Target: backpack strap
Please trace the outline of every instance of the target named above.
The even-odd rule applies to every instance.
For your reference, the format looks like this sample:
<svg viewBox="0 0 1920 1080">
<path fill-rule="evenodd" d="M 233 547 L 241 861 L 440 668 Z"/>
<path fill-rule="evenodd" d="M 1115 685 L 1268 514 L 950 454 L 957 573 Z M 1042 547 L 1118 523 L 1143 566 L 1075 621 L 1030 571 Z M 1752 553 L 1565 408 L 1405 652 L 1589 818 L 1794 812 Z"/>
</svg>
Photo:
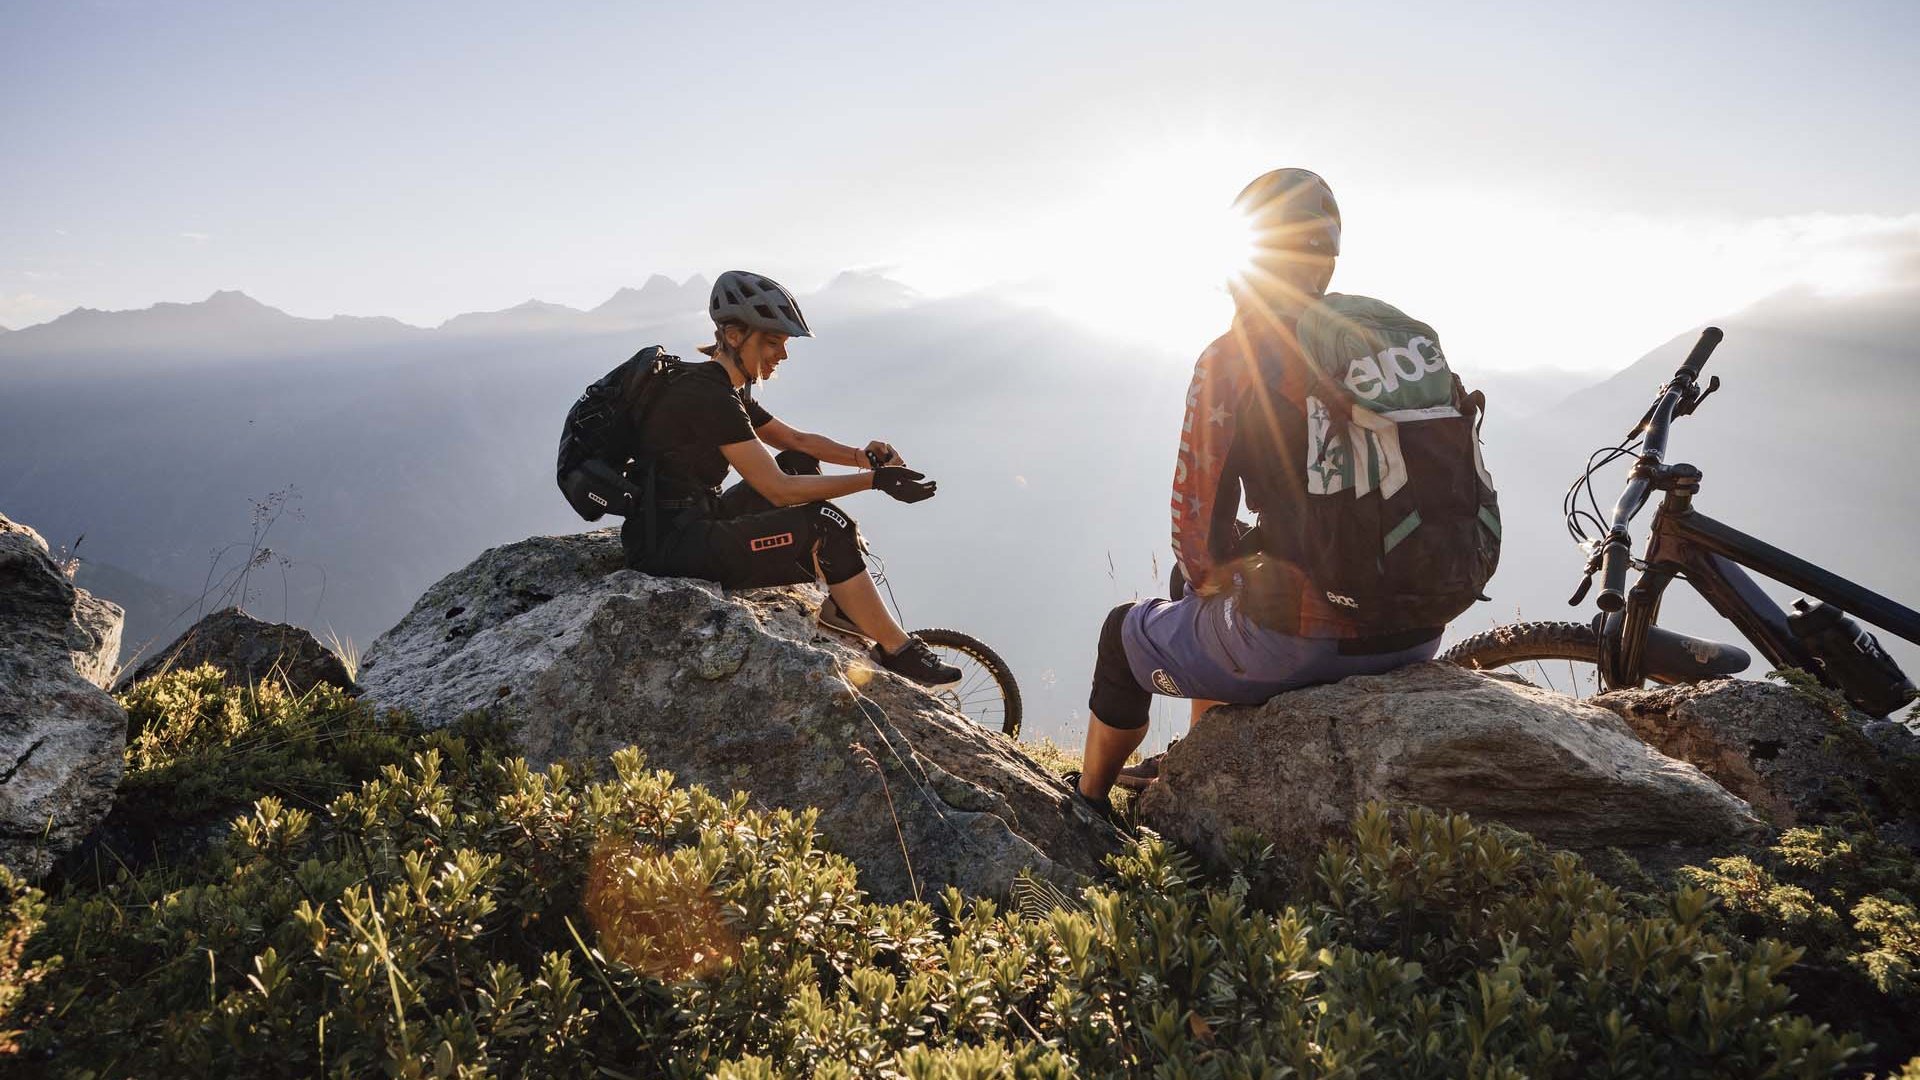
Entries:
<svg viewBox="0 0 1920 1080">
<path fill-rule="evenodd" d="M 1456 374 L 1453 380 L 1456 401 L 1463 401 L 1467 407 L 1471 409 L 1474 420 L 1474 437 L 1479 439 L 1486 415 L 1486 395 L 1481 391 L 1464 392 L 1464 387 Z"/>
<path fill-rule="evenodd" d="M 642 386 L 633 403 L 630 426 L 633 434 L 632 445 L 638 448 L 640 434 L 648 417 L 668 386 L 685 374 L 686 368 L 677 357 L 662 354 L 662 367 Z M 659 552 L 660 512 L 658 504 L 658 471 L 663 454 L 647 458 L 643 463 L 635 458 L 631 464 L 636 468 L 644 468 L 644 477 L 641 481 L 644 547 L 645 558 L 650 563 Z"/>
<path fill-rule="evenodd" d="M 1311 464 L 1316 465 L 1323 461 L 1335 438 L 1347 438 L 1345 429 L 1352 423 L 1354 404 L 1346 388 L 1332 379 L 1313 358 L 1302 352 L 1301 358 L 1308 372 L 1309 388 L 1328 411 L 1331 430 L 1329 438 L 1322 443 L 1320 458 Z M 1358 448 L 1350 448 L 1354 453 Z"/>
</svg>

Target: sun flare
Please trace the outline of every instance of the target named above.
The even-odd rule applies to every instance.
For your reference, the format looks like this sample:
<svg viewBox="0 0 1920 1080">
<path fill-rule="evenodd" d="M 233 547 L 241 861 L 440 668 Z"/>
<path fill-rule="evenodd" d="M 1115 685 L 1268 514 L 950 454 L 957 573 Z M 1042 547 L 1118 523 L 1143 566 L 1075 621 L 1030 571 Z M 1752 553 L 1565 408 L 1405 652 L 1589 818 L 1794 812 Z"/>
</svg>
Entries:
<svg viewBox="0 0 1920 1080">
<path fill-rule="evenodd" d="M 1098 183 L 1069 211 L 1053 216 L 1046 229 L 1049 250 L 1056 254 L 1046 280 L 1052 306 L 1121 336 L 1184 349 L 1196 348 L 1223 330 L 1232 306 L 1226 285 L 1250 270 L 1255 238 L 1249 220 L 1230 203 L 1246 181 L 1261 170 L 1249 155 L 1167 147 L 1156 153 L 1139 155 L 1102 172 Z"/>
</svg>

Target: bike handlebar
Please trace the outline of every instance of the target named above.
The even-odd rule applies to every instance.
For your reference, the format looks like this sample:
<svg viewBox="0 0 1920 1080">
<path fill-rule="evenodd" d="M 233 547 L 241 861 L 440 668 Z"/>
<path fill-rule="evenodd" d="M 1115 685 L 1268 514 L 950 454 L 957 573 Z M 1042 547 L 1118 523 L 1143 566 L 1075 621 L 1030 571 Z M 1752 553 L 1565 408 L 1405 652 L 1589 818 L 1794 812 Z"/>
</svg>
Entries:
<svg viewBox="0 0 1920 1080">
<path fill-rule="evenodd" d="M 1678 409 L 1695 402 L 1695 383 L 1709 357 L 1725 335 L 1718 327 L 1706 327 L 1690 353 L 1632 434 L 1646 433 L 1638 461 L 1614 508 L 1609 533 L 1603 543 L 1602 561 L 1603 587 L 1595 602 L 1603 612 L 1612 613 L 1624 609 L 1627 571 L 1631 568 L 1632 541 L 1627 526 L 1644 506 L 1651 491 L 1653 472 L 1662 467 L 1671 424 Z"/>
<path fill-rule="evenodd" d="M 1684 376 L 1690 379 L 1697 379 L 1707 360 L 1725 335 L 1719 327 L 1710 327 L 1705 328 L 1686 360 L 1676 374 L 1676 378 Z"/>
</svg>

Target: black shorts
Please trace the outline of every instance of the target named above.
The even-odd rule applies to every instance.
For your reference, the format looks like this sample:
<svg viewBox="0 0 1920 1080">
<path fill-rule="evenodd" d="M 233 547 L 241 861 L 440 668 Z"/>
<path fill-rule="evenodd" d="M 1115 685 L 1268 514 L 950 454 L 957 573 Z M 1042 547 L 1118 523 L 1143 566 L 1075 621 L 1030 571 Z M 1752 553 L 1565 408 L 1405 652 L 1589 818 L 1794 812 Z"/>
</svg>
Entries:
<svg viewBox="0 0 1920 1080">
<path fill-rule="evenodd" d="M 866 572 L 855 522 L 830 501 L 776 508 L 742 481 L 725 492 L 710 510 L 691 516 L 663 512 L 656 525 L 658 539 L 654 553 L 645 552 L 645 518 L 639 514 L 628 518 L 621 533 L 628 567 L 657 575 L 702 578 L 733 589 L 757 588 L 825 580 L 831 586 Z"/>
</svg>

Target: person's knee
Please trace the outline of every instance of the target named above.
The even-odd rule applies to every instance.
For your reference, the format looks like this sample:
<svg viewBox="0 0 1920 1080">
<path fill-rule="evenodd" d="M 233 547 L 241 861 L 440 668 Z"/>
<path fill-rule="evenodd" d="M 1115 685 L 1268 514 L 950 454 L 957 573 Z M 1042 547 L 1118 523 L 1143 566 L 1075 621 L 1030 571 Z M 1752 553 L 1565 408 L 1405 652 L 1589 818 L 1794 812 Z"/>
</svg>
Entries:
<svg viewBox="0 0 1920 1080">
<path fill-rule="evenodd" d="M 1089 710 L 1108 726 L 1121 729 L 1139 729 L 1148 725 L 1152 695 L 1134 678 L 1125 650 L 1123 631 L 1125 618 L 1134 605 L 1129 603 L 1114 608 L 1107 616 L 1100 630 L 1092 689 L 1089 700 Z"/>
<path fill-rule="evenodd" d="M 818 458 L 799 450 L 783 450 L 775 456 L 776 463 L 783 472 L 790 475 L 821 475 L 821 464 Z"/>
<path fill-rule="evenodd" d="M 866 570 L 857 523 L 831 502 L 807 503 L 816 543 L 815 548 L 821 573 L 830 586 L 845 581 Z"/>
</svg>

